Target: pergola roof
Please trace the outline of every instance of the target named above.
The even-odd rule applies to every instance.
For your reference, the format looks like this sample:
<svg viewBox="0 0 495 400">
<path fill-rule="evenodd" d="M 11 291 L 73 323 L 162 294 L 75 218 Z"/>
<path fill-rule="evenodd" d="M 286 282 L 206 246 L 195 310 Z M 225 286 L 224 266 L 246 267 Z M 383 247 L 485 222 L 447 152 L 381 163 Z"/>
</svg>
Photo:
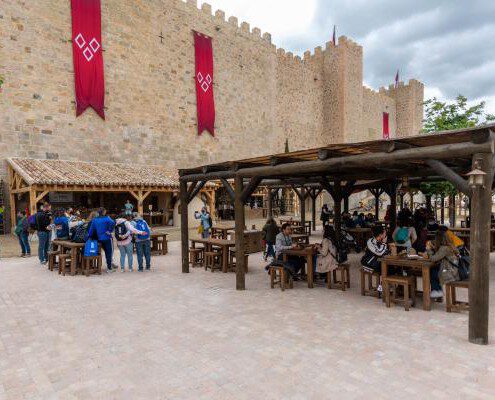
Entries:
<svg viewBox="0 0 495 400">
<path fill-rule="evenodd" d="M 63 160 L 50 160 L 15 158 L 10 158 L 7 163 L 23 178 L 27 185 L 69 185 L 106 187 L 111 186 L 135 186 L 169 188 L 177 188 L 179 184 L 177 172 L 158 166 L 142 166 L 130 164 L 99 162 L 67 161 Z"/>
<path fill-rule="evenodd" d="M 198 167 L 179 170 L 181 179 L 188 181 L 231 178 L 238 174 L 244 177 L 261 176 L 265 179 L 275 179 L 297 177 L 308 182 L 307 178 L 324 175 L 329 179 L 352 179 L 369 180 L 384 179 L 402 176 L 431 177 L 438 176 L 426 160 L 442 160 L 448 168 L 462 175 L 471 169 L 471 155 L 479 151 L 484 152 L 489 151 L 490 135 L 495 129 L 495 124 L 480 127 L 422 135 L 400 139 L 370 141 L 358 143 L 335 144 L 313 149 L 219 163 Z"/>
</svg>

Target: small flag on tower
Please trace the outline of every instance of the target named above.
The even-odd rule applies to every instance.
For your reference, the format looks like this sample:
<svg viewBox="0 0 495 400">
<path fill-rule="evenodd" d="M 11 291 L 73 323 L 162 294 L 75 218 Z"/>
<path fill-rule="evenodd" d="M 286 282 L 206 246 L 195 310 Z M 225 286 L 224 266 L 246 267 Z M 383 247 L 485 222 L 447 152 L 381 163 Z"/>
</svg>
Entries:
<svg viewBox="0 0 495 400">
<path fill-rule="evenodd" d="M 336 25 L 334 25 L 333 32 L 333 44 L 336 45 Z"/>
<path fill-rule="evenodd" d="M 396 73 L 395 80 L 395 88 L 397 88 L 399 83 L 399 70 L 398 68 Z"/>
</svg>

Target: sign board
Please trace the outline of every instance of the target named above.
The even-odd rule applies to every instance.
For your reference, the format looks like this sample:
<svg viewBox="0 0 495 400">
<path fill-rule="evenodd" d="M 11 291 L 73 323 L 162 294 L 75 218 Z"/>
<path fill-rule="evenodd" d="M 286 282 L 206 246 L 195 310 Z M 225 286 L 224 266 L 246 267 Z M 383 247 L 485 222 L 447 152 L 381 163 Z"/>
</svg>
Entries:
<svg viewBox="0 0 495 400">
<path fill-rule="evenodd" d="M 74 194 L 71 192 L 50 192 L 49 195 L 49 199 L 51 203 L 73 203 L 74 199 Z"/>
</svg>

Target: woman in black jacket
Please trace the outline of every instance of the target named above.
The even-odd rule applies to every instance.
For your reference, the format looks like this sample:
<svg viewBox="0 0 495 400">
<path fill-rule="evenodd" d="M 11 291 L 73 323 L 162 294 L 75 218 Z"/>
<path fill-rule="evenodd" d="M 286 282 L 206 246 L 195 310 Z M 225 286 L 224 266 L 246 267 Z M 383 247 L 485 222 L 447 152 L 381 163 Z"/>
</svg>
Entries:
<svg viewBox="0 0 495 400">
<path fill-rule="evenodd" d="M 275 221 L 271 216 L 267 221 L 262 230 L 263 234 L 263 240 L 265 240 L 267 246 L 267 250 L 264 258 L 265 262 L 269 256 L 275 258 L 275 254 L 274 245 L 276 241 L 276 237 L 279 232 L 279 229 Z"/>
</svg>

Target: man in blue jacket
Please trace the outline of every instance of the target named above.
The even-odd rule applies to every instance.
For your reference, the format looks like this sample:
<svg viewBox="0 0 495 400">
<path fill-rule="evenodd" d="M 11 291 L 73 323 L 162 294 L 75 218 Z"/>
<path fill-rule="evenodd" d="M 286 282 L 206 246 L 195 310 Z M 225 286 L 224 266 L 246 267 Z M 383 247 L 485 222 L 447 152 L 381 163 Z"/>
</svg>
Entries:
<svg viewBox="0 0 495 400">
<path fill-rule="evenodd" d="M 96 236 L 104 251 L 107 265 L 107 272 L 113 272 L 116 270 L 112 269 L 113 245 L 112 240 L 112 235 L 115 226 L 115 222 L 110 217 L 106 215 L 106 211 L 103 207 L 98 210 L 98 217 L 94 218 L 91 223 L 89 229 L 88 236 L 91 238 Z"/>
</svg>

